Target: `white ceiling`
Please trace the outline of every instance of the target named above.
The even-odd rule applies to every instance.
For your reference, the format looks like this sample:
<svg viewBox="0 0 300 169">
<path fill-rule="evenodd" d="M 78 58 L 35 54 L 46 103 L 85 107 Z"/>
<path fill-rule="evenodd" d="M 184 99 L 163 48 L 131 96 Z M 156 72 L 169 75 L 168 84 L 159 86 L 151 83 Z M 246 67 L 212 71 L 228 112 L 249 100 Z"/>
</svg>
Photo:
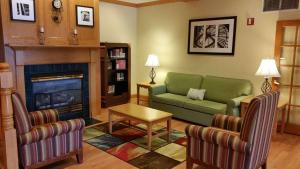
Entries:
<svg viewBox="0 0 300 169">
<path fill-rule="evenodd" d="M 136 3 L 136 4 L 148 2 L 157 1 L 155 0 L 121 0 L 125 2 Z"/>
</svg>

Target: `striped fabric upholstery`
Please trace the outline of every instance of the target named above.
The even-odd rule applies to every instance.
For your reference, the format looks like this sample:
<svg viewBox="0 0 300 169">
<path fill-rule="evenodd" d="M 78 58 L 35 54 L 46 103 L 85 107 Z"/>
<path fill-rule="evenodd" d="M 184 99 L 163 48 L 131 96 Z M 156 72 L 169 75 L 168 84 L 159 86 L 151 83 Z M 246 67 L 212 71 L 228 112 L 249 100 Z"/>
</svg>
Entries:
<svg viewBox="0 0 300 169">
<path fill-rule="evenodd" d="M 245 118 L 242 123 L 240 118 L 235 118 L 228 116 L 218 115 L 214 118 L 212 127 L 204 127 L 191 125 L 186 128 L 186 132 L 188 140 L 187 151 L 187 160 L 191 159 L 194 162 L 223 169 L 256 169 L 266 162 L 271 140 L 272 128 L 276 111 L 276 107 L 279 96 L 279 92 L 271 92 L 257 97 L 252 100 L 246 113 Z M 218 127 L 234 131 L 241 131 L 240 135 L 233 134 L 236 132 L 226 132 L 213 127 Z M 241 127 L 241 129 L 237 129 Z"/>
<path fill-rule="evenodd" d="M 188 137 L 188 147 L 189 156 L 193 159 L 198 160 L 206 164 L 214 166 L 223 169 L 244 169 L 245 164 L 246 160 L 246 154 L 250 152 L 250 145 L 240 139 L 239 136 L 232 135 L 228 133 L 224 132 L 220 132 L 212 129 L 208 127 L 204 127 L 191 125 L 186 128 L 186 133 Z"/>
<path fill-rule="evenodd" d="M 248 162 L 246 169 L 255 169 L 267 160 L 267 158 L 269 151 L 271 140 L 272 132 L 274 121 L 276 114 L 276 110 L 280 93 L 278 92 L 272 92 L 259 96 L 252 100 L 250 104 L 256 104 L 258 105 L 254 113 L 250 111 L 246 113 L 244 121 L 246 122 L 242 125 L 241 138 L 243 140 L 247 140 L 252 146 L 252 152 L 247 160 Z M 245 123 L 249 122 L 253 124 Z"/>
<path fill-rule="evenodd" d="M 23 167 L 29 166 L 53 159 L 54 158 L 62 156 L 74 151 L 82 149 L 82 138 L 83 130 L 81 129 L 82 130 L 77 130 L 52 137 L 51 137 L 27 144 L 21 146 L 21 160 Z"/>
<path fill-rule="evenodd" d="M 242 124 L 242 119 L 240 117 L 224 115 L 220 114 L 218 114 L 214 116 L 212 123 L 212 127 L 215 127 L 232 131 L 240 132 Z"/>
<path fill-rule="evenodd" d="M 57 110 L 46 110 L 28 113 L 26 108 L 22 101 L 20 96 L 16 92 L 12 97 L 16 127 L 18 135 L 18 143 L 20 162 L 24 168 L 29 168 L 33 165 L 38 165 L 44 162 L 47 162 L 62 156 L 68 155 L 70 153 L 77 153 L 82 150 L 82 141 L 83 131 L 85 124 L 84 119 L 77 119 L 65 121 L 58 121 L 58 115 Z M 32 122 L 31 125 L 30 118 Z"/>
<path fill-rule="evenodd" d="M 20 95 L 17 93 L 13 93 L 12 96 L 13 109 L 14 113 L 15 126 L 17 130 L 18 134 L 22 134 L 26 133 L 30 131 L 32 127 L 29 117 L 27 109 L 25 105 L 24 105 Z"/>
<path fill-rule="evenodd" d="M 48 110 L 43 110 L 32 112 L 30 114 L 31 123 L 33 126 L 46 124 L 49 123 L 57 122 L 59 119 L 59 115 L 57 110 L 55 109 L 46 109 Z"/>
<path fill-rule="evenodd" d="M 19 136 L 20 143 L 21 145 L 28 144 L 35 142 L 52 137 L 68 133 L 69 132 L 73 132 L 77 130 L 81 130 L 84 126 L 84 120 L 82 119 L 73 119 L 75 120 L 62 121 L 55 123 L 46 124 L 41 126 L 35 127 L 29 132 Z"/>
</svg>

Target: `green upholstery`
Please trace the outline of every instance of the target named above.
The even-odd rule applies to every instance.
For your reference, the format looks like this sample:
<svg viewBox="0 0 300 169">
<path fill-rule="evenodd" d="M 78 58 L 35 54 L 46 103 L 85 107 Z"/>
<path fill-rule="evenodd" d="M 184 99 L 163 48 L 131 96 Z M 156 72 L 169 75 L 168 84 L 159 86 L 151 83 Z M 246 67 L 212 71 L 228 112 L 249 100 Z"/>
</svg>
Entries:
<svg viewBox="0 0 300 169">
<path fill-rule="evenodd" d="M 250 95 L 252 90 L 252 86 L 250 81 L 241 79 L 236 79 L 219 77 L 211 76 L 206 76 L 204 79 L 201 89 L 206 89 L 205 97 L 204 99 L 223 103 L 227 103 L 229 101 L 228 100 L 241 96 L 246 95 Z"/>
<path fill-rule="evenodd" d="M 241 79 L 236 79 L 219 77 L 209 76 L 203 77 L 199 75 L 186 74 L 169 72 L 165 81 L 165 85 L 159 85 L 151 86 L 149 90 L 149 103 L 150 107 L 172 113 L 177 118 L 207 126 L 211 124 L 214 114 L 223 114 L 239 116 L 239 110 L 240 102 L 248 96 L 246 95 L 251 95 L 252 89 L 252 85 L 250 81 Z M 201 89 L 206 89 L 204 100 L 194 100 L 190 99 L 186 96 L 190 88 Z"/>
<path fill-rule="evenodd" d="M 149 95 L 151 96 L 152 95 L 156 95 L 166 93 L 166 86 L 164 85 L 154 85 L 156 86 L 151 86 L 153 87 L 149 88 Z"/>
<path fill-rule="evenodd" d="M 207 126 L 211 125 L 212 123 L 213 116 L 209 114 L 199 112 L 183 108 L 184 107 L 179 107 L 165 104 L 157 102 L 151 102 L 151 106 L 152 108 L 168 112 L 171 112 L 175 118 L 180 119 L 194 123 L 195 123 Z"/>
<path fill-rule="evenodd" d="M 183 107 L 187 109 L 194 110 L 192 111 L 204 112 L 208 114 L 214 115 L 215 114 L 226 114 L 226 111 L 227 105 L 222 103 L 215 102 L 207 100 L 192 100 L 190 99 L 186 102 L 185 102 Z"/>
<path fill-rule="evenodd" d="M 239 108 L 241 101 L 247 98 L 248 97 L 250 96 L 248 95 L 246 96 L 241 96 L 236 98 L 230 99 L 227 103 L 227 114 L 230 115 L 235 116 L 239 116 Z"/>
<path fill-rule="evenodd" d="M 190 88 L 192 88 L 199 89 L 201 85 L 203 77 L 200 75 L 185 74 L 181 73 L 169 72 L 167 75 L 165 82 L 167 88 L 167 92 L 170 93 L 182 95 L 186 96 Z"/>
<path fill-rule="evenodd" d="M 156 102 L 162 103 L 175 106 L 182 107 L 184 106 L 184 103 L 189 101 L 190 99 L 185 96 L 179 95 L 168 93 L 163 93 L 165 94 L 161 94 L 153 96 L 152 100 Z"/>
</svg>

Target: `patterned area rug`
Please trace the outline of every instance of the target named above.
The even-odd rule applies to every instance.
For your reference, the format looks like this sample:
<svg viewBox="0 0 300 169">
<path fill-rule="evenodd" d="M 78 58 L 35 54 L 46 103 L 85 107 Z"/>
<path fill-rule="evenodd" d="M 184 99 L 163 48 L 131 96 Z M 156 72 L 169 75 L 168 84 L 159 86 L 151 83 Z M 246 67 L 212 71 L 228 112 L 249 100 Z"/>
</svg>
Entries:
<svg viewBox="0 0 300 169">
<path fill-rule="evenodd" d="M 108 134 L 108 123 L 96 127 L 85 129 L 84 136 L 84 141 L 89 144 L 98 148 L 138 168 L 145 169 L 170 169 L 176 166 L 185 161 L 186 157 L 186 137 L 185 133 L 180 131 L 172 130 L 171 137 L 171 143 L 166 142 L 166 135 L 155 139 L 152 143 L 152 151 L 147 150 L 147 137 L 145 132 L 146 126 L 142 124 L 136 124 L 133 128 L 121 123 L 113 125 L 113 131 L 112 135 Z M 161 132 L 167 129 L 163 127 L 158 125 L 153 127 L 153 132 Z"/>
</svg>

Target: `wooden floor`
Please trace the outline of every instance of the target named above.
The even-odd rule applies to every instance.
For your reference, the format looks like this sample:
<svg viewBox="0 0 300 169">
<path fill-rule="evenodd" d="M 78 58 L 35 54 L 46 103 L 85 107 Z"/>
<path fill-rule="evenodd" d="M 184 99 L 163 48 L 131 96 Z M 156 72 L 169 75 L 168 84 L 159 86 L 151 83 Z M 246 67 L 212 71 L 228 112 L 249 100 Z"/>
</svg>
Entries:
<svg viewBox="0 0 300 169">
<path fill-rule="evenodd" d="M 277 134 L 273 139 L 269 156 L 268 165 L 268 169 L 300 169 L 300 137 L 292 135 L 284 134 L 283 135 Z M 84 163 L 79 165 L 76 162 L 75 156 L 71 159 L 60 162 L 44 168 L 45 169 L 133 169 L 136 168 L 127 163 L 94 147 L 84 143 Z M 172 124 L 172 128 L 183 131 L 188 124 L 188 123 L 176 120 L 173 120 Z M 96 117 L 103 121 L 107 121 L 108 117 L 107 110 L 103 108 L 100 116 Z M 173 169 L 185 169 L 185 163 L 181 164 Z M 198 169 L 200 167 L 194 166 Z"/>
</svg>

